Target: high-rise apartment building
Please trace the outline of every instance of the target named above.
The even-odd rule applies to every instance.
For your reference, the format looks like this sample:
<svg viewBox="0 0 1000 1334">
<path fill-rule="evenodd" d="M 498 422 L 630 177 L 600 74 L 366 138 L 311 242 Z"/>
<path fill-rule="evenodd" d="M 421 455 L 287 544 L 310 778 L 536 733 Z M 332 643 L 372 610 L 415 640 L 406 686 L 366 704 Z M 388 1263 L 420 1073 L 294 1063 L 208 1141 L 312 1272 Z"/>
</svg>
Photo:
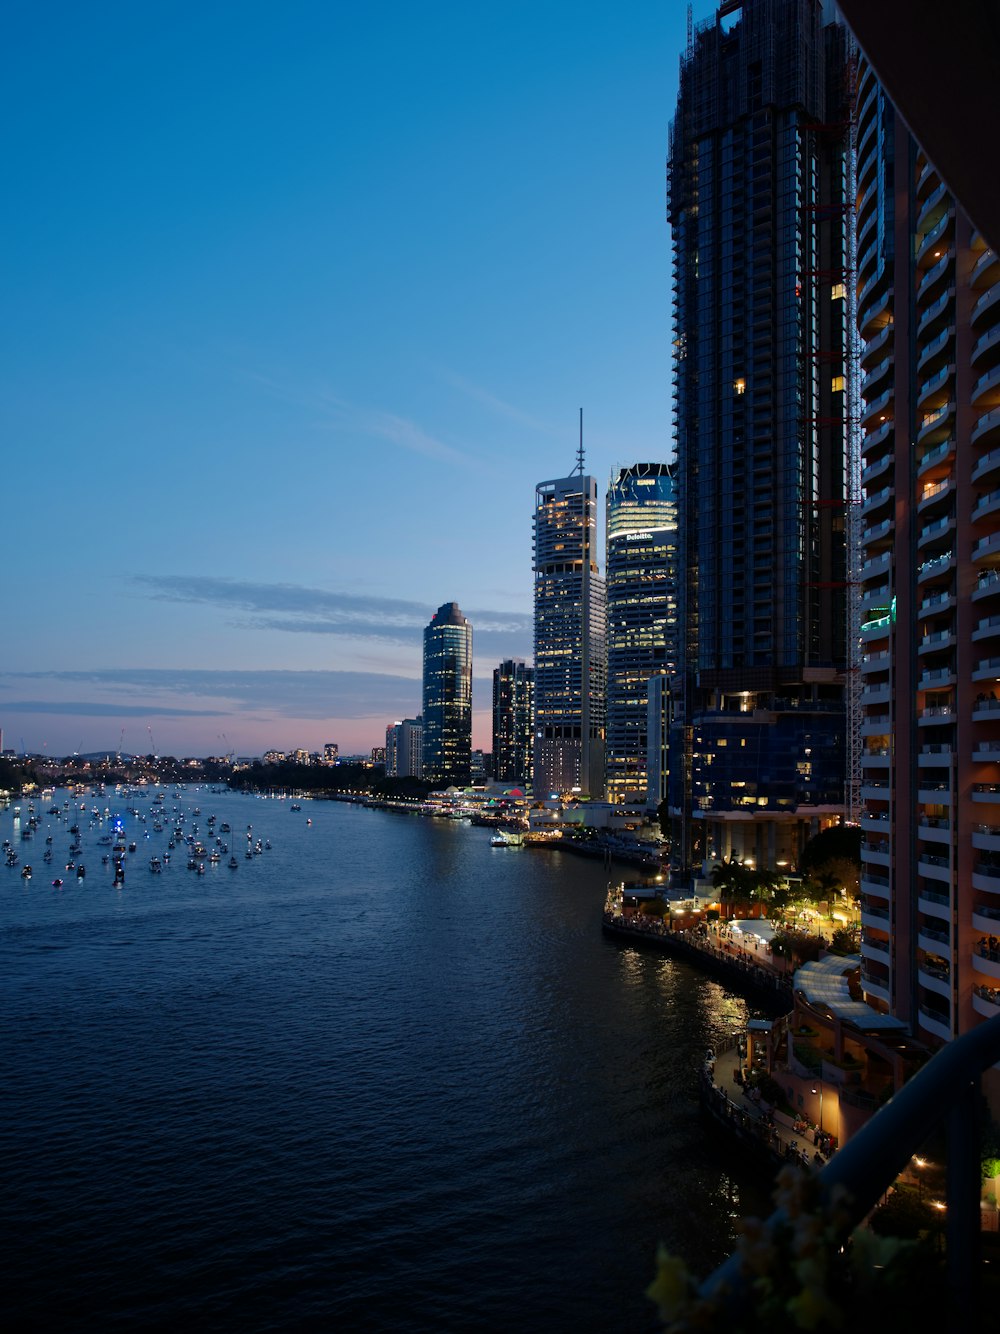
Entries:
<svg viewBox="0 0 1000 1334">
<path fill-rule="evenodd" d="M 605 589 L 598 569 L 596 543 L 598 500 L 596 479 L 583 474 L 582 450 L 578 474 L 537 484 L 534 517 L 534 645 L 535 679 L 534 791 L 537 796 L 573 792 L 590 797 L 603 798 L 606 703 Z"/>
<path fill-rule="evenodd" d="M 675 819 L 675 857 L 695 869 L 731 855 L 757 866 L 794 866 L 806 839 L 842 814 L 845 760 L 846 542 L 849 323 L 847 309 L 849 140 L 846 41 L 841 24 L 824 24 L 820 0 L 746 0 L 736 14 L 721 14 L 697 28 L 681 65 L 679 98 L 671 133 L 668 204 L 672 232 L 675 305 L 675 404 L 682 644 L 669 802 Z"/>
<path fill-rule="evenodd" d="M 1000 263 L 911 136 L 866 61 L 860 61 L 857 88 L 857 323 L 861 341 L 861 660 L 862 990 L 869 1003 L 901 1017 L 924 1042 L 946 1041 L 1000 1011 L 1000 804 Z"/>
<path fill-rule="evenodd" d="M 530 784 L 532 773 L 534 670 L 519 659 L 506 659 L 493 672 L 493 773 L 496 781 L 524 786 Z"/>
<path fill-rule="evenodd" d="M 607 685 L 606 790 L 609 802 L 647 802 L 648 750 L 647 716 L 650 677 L 676 671 L 677 591 L 677 522 L 672 471 L 669 464 L 649 462 L 618 468 L 612 474 L 606 499 Z"/>
<path fill-rule="evenodd" d="M 385 760 L 385 772 L 387 777 L 422 777 L 422 739 L 423 735 L 422 716 L 415 719 L 404 719 L 388 725 L 386 729 Z"/>
<path fill-rule="evenodd" d="M 440 606 L 424 632 L 423 673 L 423 724 L 422 755 L 423 777 L 431 782 L 448 783 L 468 783 L 470 778 L 472 706 L 472 626 L 454 601 Z"/>
</svg>

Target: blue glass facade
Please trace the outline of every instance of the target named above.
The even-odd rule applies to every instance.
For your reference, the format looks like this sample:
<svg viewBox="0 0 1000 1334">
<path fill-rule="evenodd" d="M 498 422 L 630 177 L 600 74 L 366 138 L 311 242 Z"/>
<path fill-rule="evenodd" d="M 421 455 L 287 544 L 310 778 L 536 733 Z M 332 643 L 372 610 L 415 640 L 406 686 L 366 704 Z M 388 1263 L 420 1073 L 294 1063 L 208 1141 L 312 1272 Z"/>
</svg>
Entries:
<svg viewBox="0 0 1000 1334">
<path fill-rule="evenodd" d="M 471 760 L 472 688 L 472 626 L 461 612 L 456 602 L 441 605 L 424 631 L 423 688 L 422 777 L 432 782 L 466 784 L 470 781 Z"/>
</svg>

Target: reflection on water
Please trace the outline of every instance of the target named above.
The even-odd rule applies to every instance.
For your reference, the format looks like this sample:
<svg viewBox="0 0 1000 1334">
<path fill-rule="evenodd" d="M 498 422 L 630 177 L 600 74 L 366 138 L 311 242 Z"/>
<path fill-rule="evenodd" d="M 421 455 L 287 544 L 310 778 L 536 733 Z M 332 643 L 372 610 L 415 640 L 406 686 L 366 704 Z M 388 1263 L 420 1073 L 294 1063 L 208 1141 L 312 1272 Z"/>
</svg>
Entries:
<svg viewBox="0 0 1000 1334">
<path fill-rule="evenodd" d="M 9 1177 L 3 1208 L 10 1271 L 18 1276 L 5 1304 L 15 1317 L 74 1327 L 176 1326 L 185 1319 L 255 1330 L 337 1322 L 368 1329 L 646 1328 L 652 1312 L 643 1295 L 659 1239 L 706 1269 L 727 1253 L 746 1192 L 739 1166 L 705 1138 L 695 1099 L 696 1070 L 707 1046 L 721 1045 L 746 1014 L 743 1002 L 680 963 L 604 940 L 598 928 L 608 875 L 600 866 L 553 851 L 490 849 L 488 830 L 328 803 L 289 804 L 200 791 L 175 804 L 231 822 L 236 845 L 248 824 L 274 847 L 230 870 L 222 863 L 197 876 L 178 852 L 158 877 L 147 866 L 167 841 L 150 830 L 148 797 L 118 807 L 138 848 L 119 891 L 100 860 L 99 829 L 80 819 L 88 879 L 54 890 L 47 878 L 0 867 L 0 949 L 11 1080 L 0 1142 Z M 35 842 L 50 832 L 64 861 L 72 822 L 44 817 Z"/>
</svg>

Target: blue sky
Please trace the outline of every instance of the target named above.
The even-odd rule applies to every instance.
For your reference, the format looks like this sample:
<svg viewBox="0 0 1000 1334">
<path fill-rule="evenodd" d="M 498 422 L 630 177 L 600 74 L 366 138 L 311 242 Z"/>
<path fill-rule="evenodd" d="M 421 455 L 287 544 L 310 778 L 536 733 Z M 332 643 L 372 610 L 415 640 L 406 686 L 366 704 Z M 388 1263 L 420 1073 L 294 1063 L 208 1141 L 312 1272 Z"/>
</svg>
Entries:
<svg viewBox="0 0 1000 1334">
<path fill-rule="evenodd" d="M 1 426 L 5 460 L 0 718 L 5 746 L 54 753 L 119 747 L 185 755 L 339 743 L 345 752 L 382 744 L 386 721 L 419 711 L 422 630 L 437 605 L 455 599 L 474 624 L 476 744 L 490 748 L 489 678 L 500 657 L 531 655 L 531 518 L 535 482 L 572 471 L 582 405 L 588 468 L 604 487 L 613 464 L 670 456 L 670 248 L 664 213 L 665 158 L 687 16 L 684 3 L 503 3 L 190 0 L 15 2 L 7 4 L 0 87 L 6 204 L 1 216 L 4 296 Z"/>
</svg>

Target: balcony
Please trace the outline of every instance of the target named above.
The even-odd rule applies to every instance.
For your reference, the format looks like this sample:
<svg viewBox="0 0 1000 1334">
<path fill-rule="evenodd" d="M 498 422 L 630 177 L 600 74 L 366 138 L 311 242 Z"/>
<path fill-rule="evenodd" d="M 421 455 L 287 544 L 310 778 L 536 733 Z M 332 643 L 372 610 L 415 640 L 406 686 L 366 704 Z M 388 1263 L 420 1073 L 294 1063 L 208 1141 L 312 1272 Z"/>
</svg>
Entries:
<svg viewBox="0 0 1000 1334">
<path fill-rule="evenodd" d="M 860 760 L 863 771 L 868 772 L 881 770 L 885 771 L 890 767 L 890 752 L 886 751 L 862 751 Z"/>
<path fill-rule="evenodd" d="M 890 518 L 863 530 L 861 540 L 863 546 L 871 546 L 878 542 L 883 542 L 892 534 L 894 526 L 894 520 Z"/>
<path fill-rule="evenodd" d="M 973 544 L 971 555 L 973 561 L 977 562 L 989 560 L 994 564 L 1000 556 L 1000 532 L 994 532 L 980 539 Z"/>
<path fill-rule="evenodd" d="M 894 333 L 894 327 L 892 322 L 883 328 L 875 337 L 865 343 L 861 353 L 860 365 L 862 369 L 867 371 L 880 351 L 884 349 L 893 341 Z"/>
<path fill-rule="evenodd" d="M 921 490 L 918 501 L 918 512 L 923 513 L 938 508 L 955 490 L 954 480 L 950 476 L 940 480 L 926 483 Z"/>
<path fill-rule="evenodd" d="M 943 689 L 956 684 L 956 673 L 954 667 L 948 666 L 925 671 L 918 677 L 917 688 L 922 691 Z"/>
<path fill-rule="evenodd" d="M 950 998 L 951 990 L 950 969 L 939 965 L 928 965 L 918 966 L 918 982 L 928 990 L 946 998 Z"/>
<path fill-rule="evenodd" d="M 927 468 L 954 451 L 954 440 L 946 440 L 950 432 L 955 411 L 955 401 L 950 401 L 923 416 L 918 427 L 917 444 L 933 445 L 944 449 L 940 455 L 935 448 L 930 449 L 921 456 L 917 476 L 923 476 Z"/>
<path fill-rule="evenodd" d="M 861 630 L 861 636 L 862 642 L 867 643 L 881 639 L 888 635 L 890 631 L 890 618 L 888 614 L 863 623 Z"/>
<path fill-rule="evenodd" d="M 971 677 L 973 681 L 997 681 L 1000 677 L 1000 658 L 990 657 L 978 660 L 974 665 Z"/>
<path fill-rule="evenodd" d="M 954 594 L 948 591 L 943 591 L 929 596 L 923 599 L 918 606 L 918 618 L 923 618 L 941 613 L 956 606 Z"/>
<path fill-rule="evenodd" d="M 973 306 L 970 318 L 971 325 L 974 330 L 984 330 L 991 327 L 996 323 L 1000 298 L 1000 282 L 984 291 Z"/>
<path fill-rule="evenodd" d="M 948 724 L 954 721 L 956 717 L 956 711 L 950 706 L 942 706 L 938 705 L 921 710 L 918 714 L 918 725 Z"/>
<path fill-rule="evenodd" d="M 890 662 L 890 653 L 887 649 L 873 653 L 867 653 L 861 656 L 860 669 L 863 674 L 880 673 L 889 670 Z"/>
<path fill-rule="evenodd" d="M 928 373 L 935 368 L 937 364 L 946 361 L 950 352 L 952 340 L 950 330 L 944 329 L 938 333 L 921 348 L 918 355 L 917 368 L 918 372 Z"/>
<path fill-rule="evenodd" d="M 861 482 L 863 487 L 867 488 L 880 477 L 890 471 L 894 461 L 891 454 L 886 454 L 863 469 L 861 476 Z"/>
<path fill-rule="evenodd" d="M 973 601 L 984 599 L 1000 593 L 1000 573 L 994 570 L 984 570 L 979 576 L 971 596 Z"/>
<path fill-rule="evenodd" d="M 918 234 L 926 231 L 947 209 L 949 205 L 949 199 L 945 184 L 941 182 L 932 189 L 919 209 L 916 224 Z"/>
<path fill-rule="evenodd" d="M 979 891 L 996 894 L 1000 894 L 1000 865 L 994 865 L 989 862 L 979 862 L 974 865 L 971 878 L 973 888 Z"/>
<path fill-rule="evenodd" d="M 941 1012 L 933 1011 L 921 1005 L 918 1011 L 918 1023 L 921 1028 L 942 1040 L 949 1041 L 953 1036 L 950 1020 Z M 947 994 L 949 989 L 945 989 Z"/>
<path fill-rule="evenodd" d="M 971 395 L 972 408 L 979 410 L 1000 406 L 1000 365 L 994 367 L 976 381 L 972 388 Z"/>
<path fill-rule="evenodd" d="M 942 576 L 955 566 L 954 551 L 948 551 L 927 560 L 918 566 L 916 573 L 918 583 L 922 583 Z"/>
<path fill-rule="evenodd" d="M 860 444 L 863 456 L 870 461 L 874 452 L 884 445 L 888 438 L 894 431 L 894 422 L 891 417 L 884 422 L 878 425 L 865 436 Z M 891 457 L 889 454 L 884 457 Z"/>
<path fill-rule="evenodd" d="M 891 960 L 887 941 L 863 935 L 860 945 L 860 952 L 863 959 L 870 959 L 889 967 Z"/>
<path fill-rule="evenodd" d="M 867 738 L 882 735 L 888 736 L 891 726 L 891 715 L 886 714 L 868 715 L 863 717 L 861 725 L 861 736 Z"/>
<path fill-rule="evenodd" d="M 917 332 L 918 342 L 929 340 L 946 328 L 952 336 L 954 333 L 954 323 L 952 311 L 955 290 L 951 287 L 940 296 L 924 311 L 919 320 Z"/>
<path fill-rule="evenodd" d="M 892 409 L 894 392 L 891 388 L 885 391 L 872 401 L 864 406 L 861 413 L 861 420 L 863 428 L 868 428 L 876 422 L 884 422 L 894 416 Z"/>
<path fill-rule="evenodd" d="M 973 721 L 992 721 L 1000 716 L 1000 701 L 981 694 L 974 703 L 971 716 Z"/>
<path fill-rule="evenodd" d="M 971 795 L 974 802 L 994 804 L 1000 804 L 1000 786 L 993 784 L 975 784 L 972 788 Z M 1000 708 L 1000 701 L 997 706 Z"/>
<path fill-rule="evenodd" d="M 929 879 L 950 884 L 952 873 L 948 856 L 919 851 L 918 856 L 918 872 Z M 923 890 L 918 890 L 918 897 L 927 897 Z"/>
<path fill-rule="evenodd" d="M 954 365 L 946 364 L 930 376 L 919 386 L 917 399 L 918 409 L 925 413 L 933 409 L 940 408 L 946 404 L 950 396 L 949 392 L 955 369 Z"/>
<path fill-rule="evenodd" d="M 1000 489 L 994 489 L 979 498 L 972 512 L 972 520 L 977 520 L 1000 510 Z"/>
<path fill-rule="evenodd" d="M 887 704 L 891 699 L 891 688 L 889 684 L 880 684 L 864 687 L 861 692 L 861 703 L 863 707 L 870 707 L 874 705 Z"/>
<path fill-rule="evenodd" d="M 993 443 L 1000 438 L 1000 408 L 994 408 L 979 418 L 970 433 L 970 443 Z M 972 473 L 973 481 L 988 471 L 1000 471 L 1000 450 L 995 450 L 977 461 Z"/>
<path fill-rule="evenodd" d="M 869 903 L 862 899 L 861 911 L 861 920 L 863 925 L 885 930 L 891 919 L 890 912 L 888 908 Z M 890 890 L 890 883 L 888 877 L 868 875 L 865 879 L 862 888 L 862 894 L 866 893 L 865 885 L 875 885 L 877 894 L 879 888 L 883 889 L 883 897 L 888 897 Z"/>
<path fill-rule="evenodd" d="M 973 827 L 971 839 L 972 847 L 978 850 L 1000 852 L 1000 825 L 979 824 Z"/>
<path fill-rule="evenodd" d="M 992 934 L 1000 930 L 1000 906 L 995 907 L 981 904 L 973 906 L 972 922 L 973 928 Z"/>
<path fill-rule="evenodd" d="M 971 354 L 971 365 L 983 372 L 995 366 L 1000 358 L 1000 326 L 996 326 L 989 330 L 974 344 Z"/>
<path fill-rule="evenodd" d="M 922 817 L 917 821 L 918 837 L 922 840 L 937 843 L 950 843 L 951 837 L 951 823 L 948 819 L 937 817 Z"/>
<path fill-rule="evenodd" d="M 918 653 L 922 655 L 949 648 L 954 646 L 956 642 L 956 636 L 951 631 L 943 630 L 922 636 L 918 643 Z"/>
<path fill-rule="evenodd" d="M 862 581 L 869 582 L 875 577 L 888 571 L 891 564 L 891 552 L 885 551 L 865 561 L 862 565 L 860 573 Z"/>
<path fill-rule="evenodd" d="M 975 1011 L 986 1018 L 995 1018 L 1000 1012 L 1000 990 L 983 985 L 973 987 L 972 1004 Z"/>
<path fill-rule="evenodd" d="M 888 831 L 890 820 L 888 812 L 868 810 L 860 815 L 860 825 L 862 830 L 882 834 Z M 889 800 L 887 791 L 881 795 L 883 800 Z"/>
<path fill-rule="evenodd" d="M 918 268 L 923 268 L 942 258 L 946 247 L 944 243 L 952 227 L 955 215 L 954 208 L 948 208 L 924 236 L 922 241 L 918 245 L 916 256 L 916 261 Z"/>
<path fill-rule="evenodd" d="M 953 515 L 947 515 L 926 524 L 919 530 L 918 541 L 918 548 L 925 548 L 939 543 L 946 538 L 955 527 L 955 520 Z"/>
<path fill-rule="evenodd" d="M 952 757 L 952 749 L 949 744 L 923 745 L 918 754 L 918 766 L 922 768 L 927 767 L 937 767 L 950 765 Z"/>
<path fill-rule="evenodd" d="M 942 930 L 921 924 L 918 928 L 918 946 L 925 951 L 945 957 L 950 961 L 951 953 L 951 945 L 950 938 L 946 930 Z"/>
<path fill-rule="evenodd" d="M 887 287 L 880 290 L 879 294 L 861 311 L 858 320 L 859 333 L 863 339 L 869 339 L 892 321 L 892 306 L 894 291 L 893 287 Z"/>
<path fill-rule="evenodd" d="M 982 742 L 973 748 L 972 760 L 977 763 L 1000 763 L 1000 742 Z"/>
<path fill-rule="evenodd" d="M 861 512 L 863 517 L 867 519 L 871 515 L 890 503 L 893 499 L 894 491 L 893 486 L 885 486 L 880 490 L 865 497 L 862 503 Z"/>
<path fill-rule="evenodd" d="M 972 961 L 974 970 L 994 979 L 1000 979 L 1000 959 L 995 958 L 981 946 L 973 950 Z"/>
</svg>

